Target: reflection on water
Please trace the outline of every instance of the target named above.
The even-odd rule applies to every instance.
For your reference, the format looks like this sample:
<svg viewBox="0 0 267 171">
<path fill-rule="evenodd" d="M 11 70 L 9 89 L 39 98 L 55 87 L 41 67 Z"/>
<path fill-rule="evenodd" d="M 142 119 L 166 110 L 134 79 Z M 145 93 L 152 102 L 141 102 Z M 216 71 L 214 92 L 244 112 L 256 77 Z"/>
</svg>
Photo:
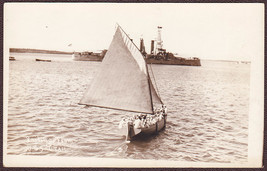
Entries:
<svg viewBox="0 0 267 171">
<path fill-rule="evenodd" d="M 70 56 L 53 56 L 21 54 L 12 54 L 18 60 L 9 62 L 10 68 L 8 118 L 8 154 L 45 155 L 70 156 L 83 156 L 140 159 L 154 159 L 188 161 L 217 162 L 247 161 L 248 139 L 248 118 L 250 65 L 227 62 L 202 61 L 202 67 L 173 66 L 163 65 L 152 65 L 154 74 L 162 99 L 168 107 L 168 117 L 166 129 L 159 133 L 150 137 L 144 137 L 130 143 L 125 143 L 125 138 L 118 128 L 119 121 L 126 114 L 133 114 L 119 111 L 77 105 L 98 70 L 100 62 L 90 62 L 72 61 Z M 37 58 L 52 59 L 52 62 L 37 62 L 33 60 Z"/>
</svg>

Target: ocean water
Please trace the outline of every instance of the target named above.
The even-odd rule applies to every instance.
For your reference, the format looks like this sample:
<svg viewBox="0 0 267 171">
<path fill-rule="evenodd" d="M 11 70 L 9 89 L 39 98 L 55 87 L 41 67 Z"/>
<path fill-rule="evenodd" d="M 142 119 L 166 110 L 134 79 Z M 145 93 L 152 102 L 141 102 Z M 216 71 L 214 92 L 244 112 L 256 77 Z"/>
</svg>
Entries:
<svg viewBox="0 0 267 171">
<path fill-rule="evenodd" d="M 159 65 L 152 65 L 153 70 L 161 97 L 168 108 L 168 116 L 166 129 L 155 135 L 129 143 L 125 143 L 125 138 L 118 129 L 118 125 L 122 117 L 133 114 L 120 111 L 77 105 L 80 99 L 97 72 L 101 63 L 95 62 L 72 61 L 70 55 L 22 54 L 12 53 L 17 61 L 9 61 L 9 84 L 8 107 L 7 154 L 20 155 L 63 156 L 139 159 L 213 162 L 225 163 L 232 162 L 246 162 L 248 153 L 248 122 L 249 102 L 250 64 L 216 61 L 202 61 L 202 67 Z M 36 62 L 34 58 L 51 59 L 53 62 Z"/>
</svg>

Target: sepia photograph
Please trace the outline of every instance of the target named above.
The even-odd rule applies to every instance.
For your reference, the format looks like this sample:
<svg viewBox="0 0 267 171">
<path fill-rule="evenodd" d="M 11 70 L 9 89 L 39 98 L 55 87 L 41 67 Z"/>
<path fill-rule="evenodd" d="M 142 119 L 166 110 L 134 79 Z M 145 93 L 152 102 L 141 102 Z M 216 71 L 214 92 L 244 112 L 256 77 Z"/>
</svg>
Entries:
<svg viewBox="0 0 267 171">
<path fill-rule="evenodd" d="M 264 4 L 260 3 L 4 3 L 4 46 L 3 147 L 3 159 L 4 167 L 152 167 L 262 167 L 263 154 L 264 54 Z"/>
</svg>

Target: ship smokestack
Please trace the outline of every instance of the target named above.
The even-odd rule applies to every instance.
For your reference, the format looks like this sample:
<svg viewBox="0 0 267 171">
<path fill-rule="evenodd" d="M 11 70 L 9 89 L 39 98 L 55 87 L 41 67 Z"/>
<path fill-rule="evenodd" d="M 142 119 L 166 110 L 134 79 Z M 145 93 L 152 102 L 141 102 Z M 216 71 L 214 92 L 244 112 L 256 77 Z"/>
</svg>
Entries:
<svg viewBox="0 0 267 171">
<path fill-rule="evenodd" d="M 146 54 L 144 43 L 144 41 L 142 37 L 140 40 L 140 51 L 145 57 L 147 53 Z"/>
<path fill-rule="evenodd" d="M 151 54 L 154 54 L 154 40 L 151 40 Z"/>
<path fill-rule="evenodd" d="M 143 39 L 141 37 L 140 42 L 140 50 L 142 53 L 143 49 Z"/>
</svg>

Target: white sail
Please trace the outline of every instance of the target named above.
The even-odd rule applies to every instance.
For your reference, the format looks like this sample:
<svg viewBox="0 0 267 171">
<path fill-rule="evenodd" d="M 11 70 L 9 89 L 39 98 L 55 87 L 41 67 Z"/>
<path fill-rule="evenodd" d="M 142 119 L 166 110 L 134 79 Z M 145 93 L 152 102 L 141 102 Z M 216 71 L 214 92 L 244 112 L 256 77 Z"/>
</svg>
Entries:
<svg viewBox="0 0 267 171">
<path fill-rule="evenodd" d="M 161 101 L 158 96 L 157 96 L 152 84 L 149 85 L 149 78 L 146 63 L 142 55 L 138 49 L 120 27 L 118 26 L 110 46 L 102 62 L 100 70 L 97 76 L 93 81 L 89 88 L 86 92 L 79 104 L 123 110 L 136 112 L 147 113 L 153 113 L 152 99 L 156 101 Z"/>
<path fill-rule="evenodd" d="M 161 99 L 157 93 L 157 92 L 154 87 L 153 84 L 153 83 L 154 82 L 150 81 L 151 92 L 152 100 L 154 106 L 158 106 L 158 108 L 160 104 L 161 106 L 163 103 Z"/>
</svg>

